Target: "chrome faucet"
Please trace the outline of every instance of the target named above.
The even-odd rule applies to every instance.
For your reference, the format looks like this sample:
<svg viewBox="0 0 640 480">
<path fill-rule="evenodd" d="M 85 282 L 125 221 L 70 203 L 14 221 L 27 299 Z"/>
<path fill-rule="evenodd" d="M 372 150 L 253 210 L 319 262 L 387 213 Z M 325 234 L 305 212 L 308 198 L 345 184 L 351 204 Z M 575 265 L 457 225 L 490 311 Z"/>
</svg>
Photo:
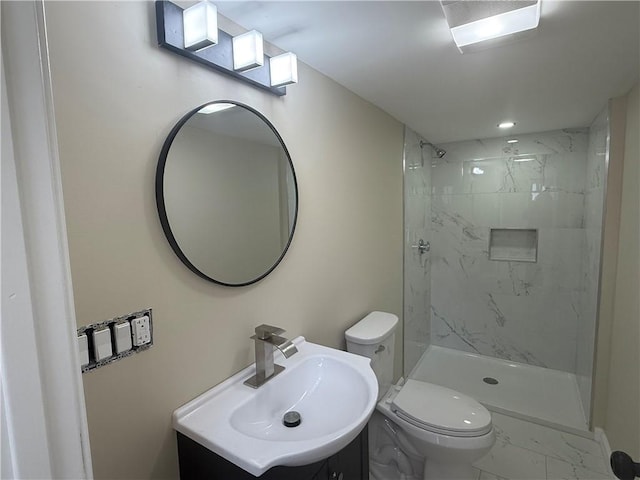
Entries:
<svg viewBox="0 0 640 480">
<path fill-rule="evenodd" d="M 279 349 L 287 359 L 298 351 L 294 344 L 289 340 L 279 335 L 286 331 L 278 327 L 263 324 L 255 328 L 255 335 L 249 337 L 255 341 L 256 374 L 243 383 L 253 388 L 258 388 L 272 378 L 284 370 L 284 367 L 274 364 L 274 347 Z"/>
</svg>

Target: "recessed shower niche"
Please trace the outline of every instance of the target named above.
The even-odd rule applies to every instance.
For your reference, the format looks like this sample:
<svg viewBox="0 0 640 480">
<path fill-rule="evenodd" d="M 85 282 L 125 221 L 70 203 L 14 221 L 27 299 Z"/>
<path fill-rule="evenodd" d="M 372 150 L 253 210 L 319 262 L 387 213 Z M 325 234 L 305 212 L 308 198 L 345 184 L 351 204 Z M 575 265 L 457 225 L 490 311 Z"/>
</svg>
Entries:
<svg viewBox="0 0 640 480">
<path fill-rule="evenodd" d="M 489 260 L 506 261 L 533 262 L 537 262 L 538 231 L 535 229 L 505 229 L 491 228 L 489 239 Z"/>
</svg>

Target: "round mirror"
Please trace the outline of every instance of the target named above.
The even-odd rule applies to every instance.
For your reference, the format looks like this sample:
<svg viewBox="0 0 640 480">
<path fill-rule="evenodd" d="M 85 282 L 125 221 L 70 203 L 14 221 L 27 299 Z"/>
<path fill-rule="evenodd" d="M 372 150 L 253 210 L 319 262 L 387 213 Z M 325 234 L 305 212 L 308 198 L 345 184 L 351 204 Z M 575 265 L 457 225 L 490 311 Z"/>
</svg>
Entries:
<svg viewBox="0 0 640 480">
<path fill-rule="evenodd" d="M 172 248 L 186 266 L 201 277 L 219 284 L 230 286 L 241 286 L 255 283 L 271 272 L 282 259 L 292 239 L 296 223 L 298 203 L 297 183 L 291 159 L 282 139 L 272 124 L 261 114 L 248 106 L 229 101 L 215 101 L 197 108 L 185 115 L 172 130 L 163 146 L 156 174 L 156 201 L 162 226 Z"/>
</svg>

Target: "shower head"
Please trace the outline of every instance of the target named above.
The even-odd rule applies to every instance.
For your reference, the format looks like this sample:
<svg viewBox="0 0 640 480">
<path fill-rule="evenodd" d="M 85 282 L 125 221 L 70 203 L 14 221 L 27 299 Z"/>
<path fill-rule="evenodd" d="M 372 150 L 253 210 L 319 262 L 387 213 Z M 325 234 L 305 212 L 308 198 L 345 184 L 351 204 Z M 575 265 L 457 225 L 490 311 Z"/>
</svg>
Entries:
<svg viewBox="0 0 640 480">
<path fill-rule="evenodd" d="M 437 157 L 439 158 L 443 158 L 446 154 L 447 152 L 443 149 L 436 146 L 432 145 L 432 147 L 435 152 Z"/>
<path fill-rule="evenodd" d="M 422 148 L 427 145 L 431 147 L 438 158 L 443 158 L 446 154 L 447 152 L 443 149 L 435 145 L 430 142 L 428 142 L 421 140 L 420 143 L 420 147 Z"/>
</svg>

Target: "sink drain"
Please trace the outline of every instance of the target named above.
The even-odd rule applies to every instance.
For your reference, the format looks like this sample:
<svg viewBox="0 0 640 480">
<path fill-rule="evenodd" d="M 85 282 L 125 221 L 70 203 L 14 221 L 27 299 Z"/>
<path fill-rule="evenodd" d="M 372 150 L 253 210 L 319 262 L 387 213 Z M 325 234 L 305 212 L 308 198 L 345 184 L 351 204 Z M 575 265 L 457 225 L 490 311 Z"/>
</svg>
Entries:
<svg viewBox="0 0 640 480">
<path fill-rule="evenodd" d="M 490 385 L 496 385 L 500 382 L 498 380 L 492 377 L 484 377 L 482 381 Z"/>
<path fill-rule="evenodd" d="M 289 411 L 284 414 L 283 419 L 283 424 L 287 427 L 291 428 L 293 427 L 297 427 L 301 422 L 301 418 L 300 414 L 296 411 Z"/>
</svg>

